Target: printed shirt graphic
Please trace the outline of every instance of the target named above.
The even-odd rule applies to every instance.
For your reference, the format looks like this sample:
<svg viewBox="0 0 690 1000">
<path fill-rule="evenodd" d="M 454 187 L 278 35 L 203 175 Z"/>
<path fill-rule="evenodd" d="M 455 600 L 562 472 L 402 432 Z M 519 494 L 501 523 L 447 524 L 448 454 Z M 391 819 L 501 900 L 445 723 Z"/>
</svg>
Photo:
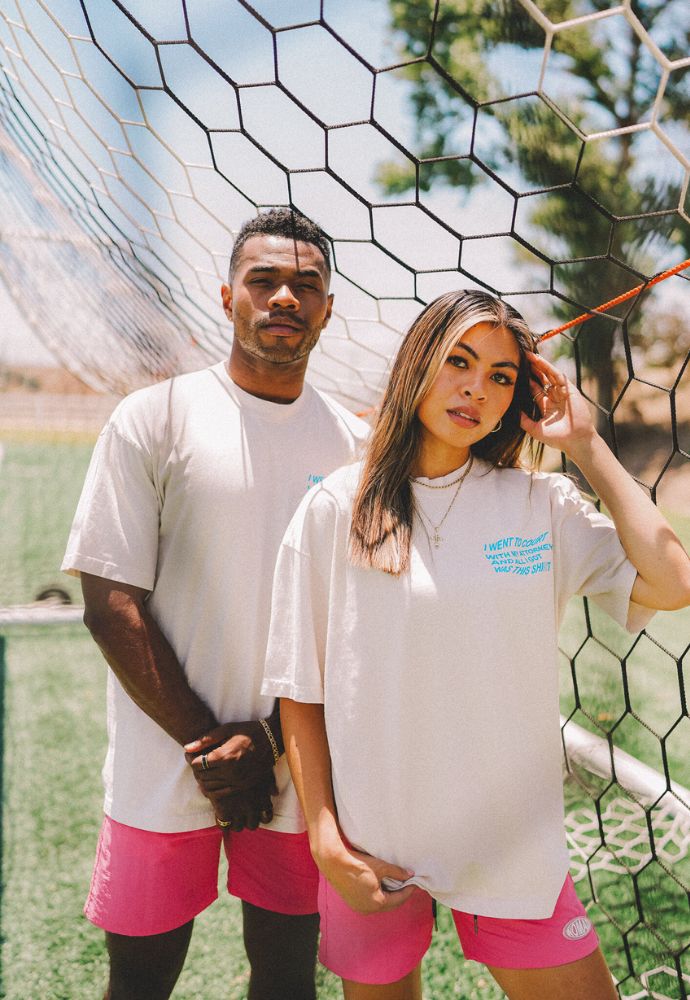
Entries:
<svg viewBox="0 0 690 1000">
<path fill-rule="evenodd" d="M 484 544 L 483 550 L 486 558 L 496 574 L 509 573 L 520 576 L 526 576 L 552 571 L 552 556 L 553 548 L 550 531 L 544 531 L 535 536 L 526 538 L 517 535 L 505 536 Z"/>
<path fill-rule="evenodd" d="M 400 577 L 351 566 L 346 557 L 352 498 L 357 484 L 357 466 L 334 474 L 306 495 L 286 534 L 276 568 L 265 692 L 307 702 L 324 702 L 339 822 L 352 844 L 415 872 L 415 880 L 443 903 L 477 915 L 536 919 L 551 916 L 568 868 L 563 819 L 560 734 L 558 720 L 557 630 L 568 597 L 577 592 L 591 595 L 622 624 L 629 616 L 629 594 L 635 575 L 610 522 L 585 502 L 567 478 L 527 474 L 519 470 L 492 470 L 477 460 L 439 530 L 442 540 L 435 549 L 419 517 L 414 521 L 410 571 Z M 448 509 L 450 491 L 414 485 L 414 500 L 437 526 Z M 642 628 L 649 616 L 632 614 L 629 625 Z M 499 565 L 510 565 L 510 572 L 495 572 Z"/>
</svg>

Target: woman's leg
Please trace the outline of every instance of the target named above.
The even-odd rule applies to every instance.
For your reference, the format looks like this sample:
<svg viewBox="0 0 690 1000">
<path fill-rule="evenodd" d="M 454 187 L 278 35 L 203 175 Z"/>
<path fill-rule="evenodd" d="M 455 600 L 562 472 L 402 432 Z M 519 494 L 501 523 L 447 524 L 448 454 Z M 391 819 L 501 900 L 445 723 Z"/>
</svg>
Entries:
<svg viewBox="0 0 690 1000">
<path fill-rule="evenodd" d="M 344 1000 L 422 1000 L 421 973 L 421 963 L 402 979 L 394 983 L 382 985 L 371 985 L 342 980 Z"/>
<path fill-rule="evenodd" d="M 597 948 L 592 954 L 574 962 L 550 968 L 524 969 L 502 969 L 489 966 L 489 971 L 510 1000 L 618 1000 L 618 994 L 601 950 Z"/>
<path fill-rule="evenodd" d="M 421 1000 L 421 962 L 430 944 L 433 930 L 432 898 L 420 890 L 414 893 L 398 908 L 367 915 L 354 912 L 322 875 L 319 890 L 319 908 L 321 919 L 320 959 L 323 965 L 341 978 L 345 1000 Z"/>
</svg>

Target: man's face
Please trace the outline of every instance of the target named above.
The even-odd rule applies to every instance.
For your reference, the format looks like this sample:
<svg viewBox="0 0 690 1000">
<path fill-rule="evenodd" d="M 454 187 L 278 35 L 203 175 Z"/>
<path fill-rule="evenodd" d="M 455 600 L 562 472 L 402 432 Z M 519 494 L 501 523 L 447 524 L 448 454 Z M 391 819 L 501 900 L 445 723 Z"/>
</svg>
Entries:
<svg viewBox="0 0 690 1000">
<path fill-rule="evenodd" d="M 328 293 L 328 273 L 321 251 L 312 244 L 275 236 L 256 235 L 247 240 L 241 251 L 231 286 L 222 286 L 223 305 L 227 316 L 233 322 L 235 339 L 245 353 L 272 364 L 287 364 L 305 357 L 314 347 L 331 314 L 333 296 Z"/>
</svg>

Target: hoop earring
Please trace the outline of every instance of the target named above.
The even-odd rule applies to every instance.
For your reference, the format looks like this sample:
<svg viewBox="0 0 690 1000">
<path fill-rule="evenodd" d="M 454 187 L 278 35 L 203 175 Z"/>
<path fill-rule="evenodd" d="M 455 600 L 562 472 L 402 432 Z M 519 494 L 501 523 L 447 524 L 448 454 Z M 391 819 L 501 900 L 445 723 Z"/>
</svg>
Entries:
<svg viewBox="0 0 690 1000">
<path fill-rule="evenodd" d="M 498 424 L 489 433 L 496 433 L 501 430 L 502 424 L 502 418 L 500 418 Z"/>
</svg>

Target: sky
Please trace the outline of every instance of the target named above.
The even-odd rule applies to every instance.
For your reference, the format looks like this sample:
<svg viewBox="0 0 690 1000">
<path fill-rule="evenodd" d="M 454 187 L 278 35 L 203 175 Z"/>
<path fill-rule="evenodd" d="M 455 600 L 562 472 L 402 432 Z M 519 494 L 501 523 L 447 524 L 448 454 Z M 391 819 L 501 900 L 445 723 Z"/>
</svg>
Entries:
<svg viewBox="0 0 690 1000">
<path fill-rule="evenodd" d="M 186 43 L 181 4 L 131 0 L 126 5 L 147 32 L 170 43 L 160 47 L 160 68 L 149 44 L 109 1 L 87 2 L 92 29 L 112 60 L 141 85 L 161 88 L 161 67 L 168 87 L 212 134 L 216 168 L 236 186 L 232 189 L 212 168 L 207 134 L 162 90 L 141 91 L 141 101 L 91 43 L 78 0 L 5 0 L 0 18 L 0 44 L 21 53 L 11 68 L 37 119 L 56 145 L 63 146 L 86 179 L 71 177 L 125 231 L 146 242 L 141 257 L 160 269 L 161 262 L 183 286 L 185 296 L 221 322 L 217 290 L 224 277 L 233 232 L 256 208 L 240 192 L 263 204 L 284 203 L 290 194 L 301 209 L 316 218 L 336 240 L 337 264 L 344 277 L 336 279 L 336 318 L 329 328 L 320 369 L 347 379 L 349 371 L 371 369 L 370 380 L 378 378 L 395 341 L 390 335 L 404 326 L 419 307 L 413 295 L 426 300 L 459 282 L 454 272 L 459 242 L 414 207 L 392 207 L 376 181 L 377 167 L 402 155 L 369 124 L 372 76 L 320 27 L 297 28 L 276 33 L 279 78 L 295 100 L 265 83 L 273 78 L 272 36 L 234 0 L 187 0 L 192 36 L 221 69 L 215 73 Z M 488 176 L 469 199 L 443 186 L 424 198 L 428 207 L 465 236 L 499 234 L 510 228 L 514 200 Z M 325 0 L 325 16 L 342 37 L 377 68 L 399 59 L 387 28 L 386 0 Z M 517 292 L 548 286 L 548 270 L 535 259 L 517 266 L 512 240 L 498 236 L 463 243 L 463 267 L 500 290 Z M 75 309 L 66 299 L 70 281 L 36 284 L 27 272 L 14 278 L 47 341 L 65 339 L 75 321 Z M 408 83 L 392 71 L 376 76 L 375 118 L 403 145 L 415 149 Z M 39 349 L 18 312 L 8 302 L 0 281 L 0 361 L 39 358 Z M 23 195 L 21 223 L 70 233 L 72 225 L 39 178 Z M 534 89 L 538 83 L 541 53 L 498 54 L 491 68 L 510 93 Z M 318 17 L 319 0 L 255 0 L 253 7 L 277 29 Z M 94 344 L 100 319 L 110 307 L 105 288 L 99 299 L 97 280 L 79 305 Z M 242 128 L 292 170 L 290 193 L 283 173 L 240 133 L 236 94 L 222 78 L 224 71 L 241 85 Z M 521 299 L 527 320 L 544 329 L 545 295 Z M 300 102 L 329 125 L 327 171 L 323 132 L 301 111 Z M 470 150 L 468 121 L 459 121 L 453 145 L 461 152 Z M 328 171 L 380 206 L 370 214 Z M 476 142 L 490 140 L 490 123 L 484 123 Z M 383 250 L 367 244 L 372 225 Z M 407 267 L 429 271 L 415 283 Z M 227 347 L 209 333 L 214 352 Z M 387 296 L 378 306 L 372 296 Z"/>
</svg>

